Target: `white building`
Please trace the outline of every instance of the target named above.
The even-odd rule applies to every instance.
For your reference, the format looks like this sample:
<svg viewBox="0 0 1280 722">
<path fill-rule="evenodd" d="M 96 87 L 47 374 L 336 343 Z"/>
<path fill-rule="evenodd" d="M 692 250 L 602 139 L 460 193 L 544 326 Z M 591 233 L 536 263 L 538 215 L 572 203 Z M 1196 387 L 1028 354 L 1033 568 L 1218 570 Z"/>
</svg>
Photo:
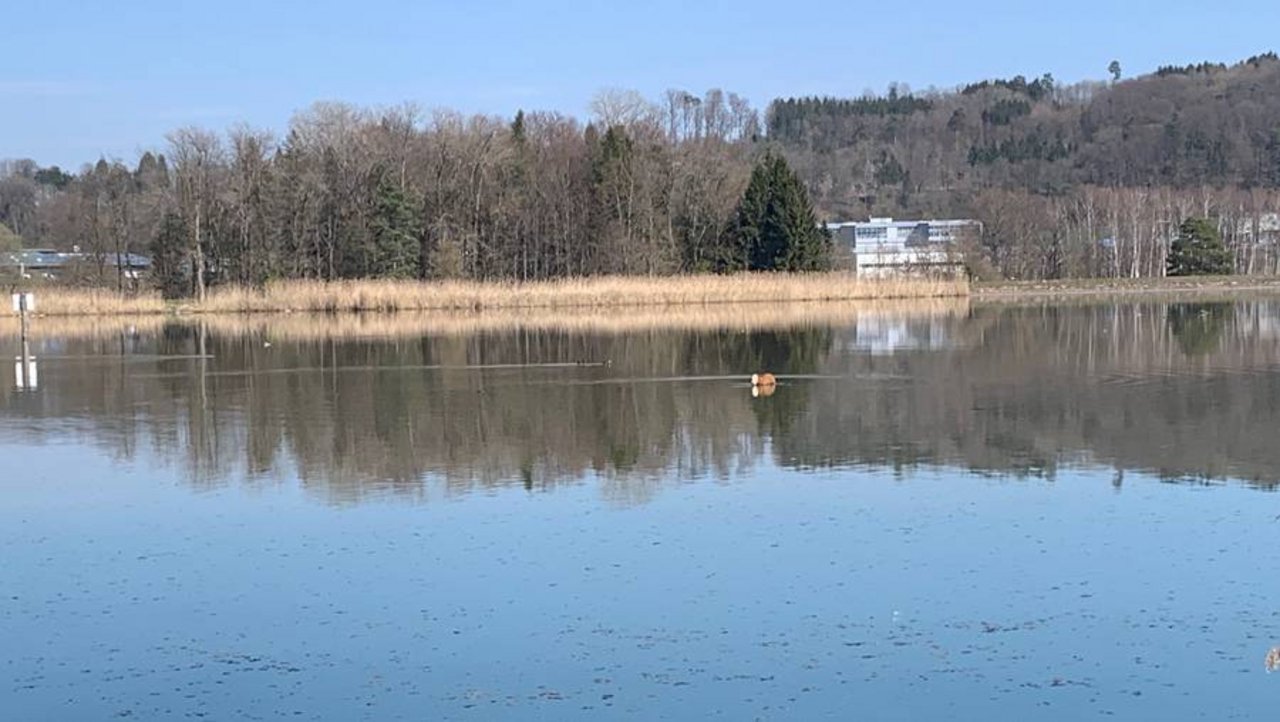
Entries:
<svg viewBox="0 0 1280 722">
<path fill-rule="evenodd" d="M 837 246 L 849 249 L 854 256 L 857 275 L 874 277 L 910 273 L 932 273 L 955 274 L 961 271 L 961 261 L 956 244 L 965 233 L 978 233 L 982 226 L 975 220 L 957 220 L 896 221 L 891 218 L 872 218 L 865 222 L 844 222 L 830 223 L 826 226 L 832 233 Z"/>
<path fill-rule="evenodd" d="M 1241 220 L 1237 225 L 1237 233 L 1242 240 L 1260 245 L 1275 245 L 1280 239 L 1280 213 L 1262 213 L 1257 216 Z"/>
</svg>

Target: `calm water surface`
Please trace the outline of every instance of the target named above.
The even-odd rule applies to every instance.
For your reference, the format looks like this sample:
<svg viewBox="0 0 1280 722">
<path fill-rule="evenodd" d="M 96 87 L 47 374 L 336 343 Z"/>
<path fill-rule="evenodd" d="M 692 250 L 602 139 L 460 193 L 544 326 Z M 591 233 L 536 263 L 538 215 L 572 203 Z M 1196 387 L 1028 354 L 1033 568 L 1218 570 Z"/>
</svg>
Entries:
<svg viewBox="0 0 1280 722">
<path fill-rule="evenodd" d="M 1262 661 L 1280 639 L 1280 503 L 1280 301 L 982 308 L 939 314 L 868 312 L 839 323 L 756 330 L 577 331 L 528 328 L 350 337 L 176 324 L 38 337 L 39 389 L 19 392 L 9 363 L 0 378 L 0 718 L 19 720 L 175 719 L 952 719 L 1256 719 L 1273 713 L 1280 688 Z M 785 376 L 773 396 L 755 399 L 743 378 L 763 368 Z M 18 353 L 13 337 L 0 339 L 0 356 Z"/>
</svg>

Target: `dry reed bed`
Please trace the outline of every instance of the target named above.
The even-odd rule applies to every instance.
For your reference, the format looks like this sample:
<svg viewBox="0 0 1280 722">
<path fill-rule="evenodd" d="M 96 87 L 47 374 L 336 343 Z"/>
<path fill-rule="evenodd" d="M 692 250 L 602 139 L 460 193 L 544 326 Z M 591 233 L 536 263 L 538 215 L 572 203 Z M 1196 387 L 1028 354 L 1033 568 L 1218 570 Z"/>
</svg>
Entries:
<svg viewBox="0 0 1280 722">
<path fill-rule="evenodd" d="M 30 334 L 37 338 L 106 338 L 126 334 L 155 334 L 167 323 L 203 324 L 209 331 L 222 335 L 246 335 L 284 342 L 304 342 L 330 340 L 416 338 L 427 336 L 455 336 L 518 331 L 612 334 L 676 331 L 709 332 L 723 330 L 743 332 L 844 325 L 870 318 L 929 318 L 962 316 L 969 311 L 968 298 L 952 298 L 847 302 L 804 302 L 774 305 L 746 304 L 720 304 L 706 307 L 640 308 L 618 313 L 605 309 L 567 309 L 552 314 L 543 309 L 514 309 L 480 312 L 435 311 L 425 312 L 320 314 L 310 313 L 276 314 L 230 314 L 178 317 L 155 315 L 135 317 L 42 317 L 31 321 Z M 18 335 L 17 318 L 0 318 L 0 337 Z"/>
<path fill-rule="evenodd" d="M 102 289 L 83 289 L 49 286 L 36 289 L 36 316 L 135 316 L 163 314 L 170 310 L 170 306 L 156 293 L 124 296 L 114 291 Z"/>
<path fill-rule="evenodd" d="M 49 316 L 103 315 L 142 315 L 163 313 L 380 312 L 443 310 L 472 311 L 503 309 L 550 309 L 689 306 L 730 303 L 826 301 L 959 297 L 968 295 L 967 281 L 951 279 L 906 279 L 868 280 L 841 273 L 816 274 L 744 274 L 732 276 L 608 277 L 529 283 L 429 282 L 367 280 L 330 282 L 293 281 L 273 283 L 262 289 L 216 288 L 203 302 L 169 305 L 152 293 L 123 298 L 111 292 L 50 288 L 38 292 L 38 313 Z"/>
</svg>

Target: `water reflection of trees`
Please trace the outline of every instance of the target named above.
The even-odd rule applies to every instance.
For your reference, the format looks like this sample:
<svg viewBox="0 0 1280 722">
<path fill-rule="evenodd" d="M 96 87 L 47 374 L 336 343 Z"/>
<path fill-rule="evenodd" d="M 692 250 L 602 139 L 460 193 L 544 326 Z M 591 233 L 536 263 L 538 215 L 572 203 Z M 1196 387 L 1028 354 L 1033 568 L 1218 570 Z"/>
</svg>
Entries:
<svg viewBox="0 0 1280 722">
<path fill-rule="evenodd" d="M 196 484 L 215 484 L 230 478 L 268 478 L 286 469 L 335 500 L 354 500 L 367 493 L 421 494 L 428 479 L 450 494 L 504 483 L 544 489 L 594 473 L 607 478 L 619 499 L 629 499 L 663 478 L 726 477 L 754 466 L 760 454 L 760 427 L 744 376 L 766 365 L 781 372 L 812 373 L 830 345 L 831 331 L 819 327 L 754 333 L 658 333 L 580 335 L 553 331 L 510 332 L 375 342 L 323 341 L 266 345 L 258 336 L 206 334 L 200 326 L 174 325 L 123 357 L 108 339 L 87 339 L 57 355 L 98 358 L 60 363 L 35 407 L 4 402 L 10 410 L 43 420 L 78 418 L 91 425 L 99 443 L 127 457 L 143 442 L 183 466 L 182 475 Z M 34 435 L 55 424 L 28 424 Z"/>
<path fill-rule="evenodd" d="M 1191 303 L 1183 303 L 1170 306 L 1167 313 L 1170 329 L 1184 353 L 1190 356 L 1208 354 L 1218 349 L 1234 309 L 1231 304 Z"/>
<path fill-rule="evenodd" d="M 1206 315 L 1218 325 L 1219 341 L 1210 348 L 1196 341 L 1189 347 L 1174 319 L 1187 314 L 1180 304 L 1141 304 L 975 311 L 967 332 L 977 335 L 977 345 L 950 353 L 912 353 L 887 357 L 851 354 L 830 360 L 828 370 L 857 379 L 899 378 L 882 382 L 851 383 L 814 396 L 806 432 L 780 438 L 780 455 L 814 465 L 855 463 L 902 468 L 924 463 L 955 462 L 976 470 L 1053 477 L 1063 463 L 1083 460 L 1157 473 L 1168 478 L 1239 477 L 1272 486 L 1280 477 L 1280 450 L 1271 439 L 1280 414 L 1280 304 L 1264 303 L 1211 308 Z"/>
<path fill-rule="evenodd" d="M 755 467 L 768 448 L 779 464 L 804 467 L 862 465 L 903 469 L 926 464 L 953 464 L 988 473 L 1054 476 L 1063 464 L 1083 460 L 1179 478 L 1238 477 L 1269 485 L 1280 479 L 1280 451 L 1270 439 L 1280 412 L 1280 378 L 1274 366 L 1280 346 L 1280 306 L 1268 302 L 1198 308 L 1161 304 L 974 310 L 968 318 L 942 317 L 763 332 L 689 331 L 585 334 L 541 328 L 383 341 L 321 339 L 265 345 L 261 334 L 216 334 L 191 325 L 168 325 L 159 333 L 53 342 L 45 347 L 44 388 L 36 395 L 0 391 L 0 412 L 32 439 L 76 428 L 122 459 L 157 453 L 197 486 L 295 475 L 316 494 L 345 503 L 371 494 L 448 495 L 501 486 L 544 489 L 598 475 L 605 493 L 622 503 L 642 502 L 668 481 L 702 477 L 726 479 Z M 793 376 L 770 398 L 753 399 L 742 378 L 760 368 Z"/>
</svg>

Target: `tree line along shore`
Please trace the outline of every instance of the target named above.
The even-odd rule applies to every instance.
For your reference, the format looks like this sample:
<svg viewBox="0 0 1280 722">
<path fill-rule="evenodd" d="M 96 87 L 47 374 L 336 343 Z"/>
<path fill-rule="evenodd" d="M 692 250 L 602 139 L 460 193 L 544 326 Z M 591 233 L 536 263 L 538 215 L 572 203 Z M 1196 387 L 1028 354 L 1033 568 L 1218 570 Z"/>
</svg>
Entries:
<svg viewBox="0 0 1280 722">
<path fill-rule="evenodd" d="M 508 118 L 421 111 L 412 105 L 375 109 L 321 102 L 297 114 L 282 134 L 240 125 L 225 133 L 187 126 L 170 133 L 166 144 L 131 161 L 103 158 L 74 172 L 28 160 L 0 161 L 0 248 L 76 248 L 97 259 L 144 253 L 155 261 L 149 282 L 165 299 L 202 298 L 220 288 L 257 288 L 292 281 L 412 280 L 523 283 L 601 276 L 677 276 L 754 271 L 812 272 L 841 265 L 820 222 L 877 216 L 975 218 L 984 230 L 960 249 L 970 274 L 982 280 L 1163 277 L 1170 269 L 1170 240 L 1190 217 L 1202 219 L 1219 237 L 1230 273 L 1280 274 L 1280 58 L 1268 52 L 1235 64 L 1172 66 L 1129 79 L 1115 63 L 1105 79 L 1064 85 L 1047 75 L 983 80 L 956 89 L 915 92 L 903 85 L 855 98 L 780 98 L 761 112 L 736 93 L 669 91 L 656 101 L 625 90 L 600 93 L 586 121 L 555 112 L 517 112 Z M 131 281 L 110 263 L 98 263 L 76 284 L 126 290 Z"/>
</svg>

